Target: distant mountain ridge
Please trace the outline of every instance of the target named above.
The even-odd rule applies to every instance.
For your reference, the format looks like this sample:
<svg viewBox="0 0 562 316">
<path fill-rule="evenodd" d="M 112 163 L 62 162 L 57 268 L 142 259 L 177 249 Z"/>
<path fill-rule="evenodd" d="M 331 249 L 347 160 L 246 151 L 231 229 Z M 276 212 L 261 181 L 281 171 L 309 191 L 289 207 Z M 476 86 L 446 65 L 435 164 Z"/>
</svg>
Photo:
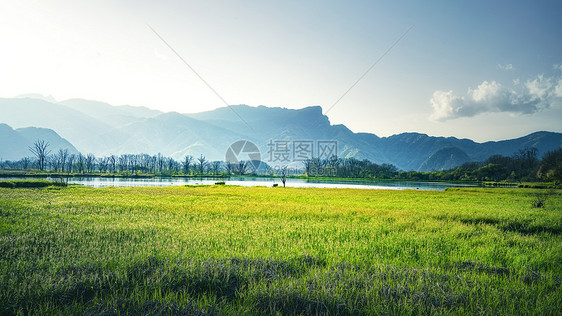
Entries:
<svg viewBox="0 0 562 316">
<path fill-rule="evenodd" d="M 447 169 L 443 166 L 439 166 L 433 163 L 433 168 L 428 168 L 428 165 L 423 165 L 426 159 L 440 150 L 444 148 L 458 148 L 468 156 L 470 161 L 482 161 L 493 155 L 498 154 L 508 156 L 515 154 L 518 150 L 533 147 L 537 148 L 540 157 L 547 152 L 562 147 L 562 133 L 540 131 L 516 139 L 478 143 L 468 139 L 459 139 L 452 137 L 434 137 L 418 133 L 407 133 L 396 135 L 381 139 L 384 144 L 383 149 L 395 162 L 397 166 L 400 165 L 402 169 L 407 170 L 429 171 Z"/>
<path fill-rule="evenodd" d="M 50 129 L 32 127 L 13 129 L 8 125 L 0 123 L 0 159 L 5 160 L 18 160 L 25 157 L 30 157 L 34 155 L 29 151 L 29 147 L 37 140 L 43 140 L 50 144 L 48 148 L 52 153 L 56 153 L 59 149 L 67 149 L 72 154 L 77 154 L 78 150 L 69 142 L 65 139 L 61 137 L 54 131 Z"/>
<path fill-rule="evenodd" d="M 251 129 L 263 135 L 262 139 L 338 139 L 339 147 L 338 153 L 340 157 L 349 158 L 367 159 L 377 163 L 390 163 L 404 170 L 430 171 L 447 169 L 455 167 L 467 161 L 481 161 L 495 154 L 510 156 L 519 150 L 530 147 L 537 147 L 539 155 L 562 147 L 562 133 L 546 132 L 537 132 L 516 139 L 478 143 L 468 139 L 460 139 L 453 137 L 435 137 L 420 133 L 404 133 L 382 138 L 370 133 L 354 133 L 343 125 L 331 125 L 327 117 L 323 115 L 321 107 L 316 106 L 297 110 L 291 110 L 279 108 L 251 107 L 245 105 L 231 106 L 237 112 L 247 121 L 247 125 L 234 115 L 231 109 L 225 107 L 211 111 L 187 115 L 214 124 L 222 124 L 233 130 L 242 133 Z M 454 158 L 445 160 L 444 153 L 439 150 L 456 148 Z M 427 160 L 434 155 L 433 159 Z"/>
<path fill-rule="evenodd" d="M 145 107 L 135 107 L 126 105 L 120 106 L 113 106 L 104 102 L 92 101 L 81 99 L 70 99 L 58 103 L 72 109 L 83 113 L 91 117 L 99 120 L 113 126 L 120 126 L 143 120 L 147 118 L 151 118 L 163 114 L 163 112 L 149 109 Z"/>
<path fill-rule="evenodd" d="M 343 125 L 332 125 L 320 106 L 314 106 L 296 110 L 276 107 L 237 105 L 194 114 L 166 113 L 141 107 L 127 106 L 113 106 L 103 102 L 75 99 L 57 102 L 32 98 L 17 98 L 13 99 L 0 99 L 0 122 L 18 128 L 34 126 L 53 130 L 83 153 L 93 153 L 99 156 L 128 153 L 162 154 L 180 160 L 187 154 L 198 157 L 201 153 L 211 160 L 223 160 L 229 145 L 238 140 L 250 140 L 259 147 L 263 159 L 266 163 L 272 148 L 268 145 L 272 140 L 287 141 L 318 141 L 325 140 L 336 141 L 338 145 L 338 157 L 366 159 L 379 164 L 386 163 L 392 164 L 403 170 L 431 171 L 453 168 L 467 161 L 481 161 L 494 154 L 511 155 L 524 148 L 535 147 L 540 155 L 562 147 L 562 133 L 538 132 L 512 140 L 478 143 L 471 140 L 451 137 L 435 137 L 419 133 L 404 133 L 383 138 L 369 133 L 354 133 Z M 19 137 L 7 128 L 0 128 L 0 139 Z M 12 143 L 9 147 L 13 157 L 24 154 L 25 150 L 18 149 Z"/>
</svg>

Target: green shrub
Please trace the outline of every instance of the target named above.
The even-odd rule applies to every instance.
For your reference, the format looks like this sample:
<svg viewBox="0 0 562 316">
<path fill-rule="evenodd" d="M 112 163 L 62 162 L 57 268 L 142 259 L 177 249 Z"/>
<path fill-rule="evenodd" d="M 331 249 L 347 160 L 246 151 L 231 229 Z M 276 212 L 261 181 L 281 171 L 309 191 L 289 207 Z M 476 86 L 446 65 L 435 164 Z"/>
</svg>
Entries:
<svg viewBox="0 0 562 316">
<path fill-rule="evenodd" d="M 12 181 L 0 181 L 0 188 L 15 188 L 16 186 L 14 182 Z"/>
<path fill-rule="evenodd" d="M 9 188 L 44 188 L 50 186 L 66 186 L 66 183 L 60 182 L 56 182 L 44 180 L 9 180 L 7 181 L 0 181 L 0 187 Z"/>
</svg>

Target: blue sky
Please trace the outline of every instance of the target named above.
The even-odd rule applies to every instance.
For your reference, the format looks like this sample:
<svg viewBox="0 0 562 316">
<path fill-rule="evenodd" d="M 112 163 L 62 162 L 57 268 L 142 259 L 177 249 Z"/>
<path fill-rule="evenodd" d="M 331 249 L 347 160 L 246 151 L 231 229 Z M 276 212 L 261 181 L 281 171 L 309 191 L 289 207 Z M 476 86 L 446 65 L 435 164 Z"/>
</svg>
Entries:
<svg viewBox="0 0 562 316">
<path fill-rule="evenodd" d="M 41 1 L 8 1 L 0 3 L 0 38 L 3 48 L 0 52 L 0 97 L 11 97 L 26 93 L 50 94 L 57 99 L 84 98 L 116 104 L 140 105 L 162 110 L 189 113 L 210 110 L 224 105 L 146 25 L 152 26 L 229 104 L 265 105 L 292 108 L 319 105 L 326 111 L 407 30 L 413 26 L 406 36 L 327 114 L 332 122 L 344 124 L 356 132 L 369 132 L 382 136 L 415 131 L 437 136 L 466 137 L 481 141 L 518 137 L 539 130 L 562 132 L 562 39 L 562 4 L 558 1 L 387 1 L 88 1 Z"/>
</svg>

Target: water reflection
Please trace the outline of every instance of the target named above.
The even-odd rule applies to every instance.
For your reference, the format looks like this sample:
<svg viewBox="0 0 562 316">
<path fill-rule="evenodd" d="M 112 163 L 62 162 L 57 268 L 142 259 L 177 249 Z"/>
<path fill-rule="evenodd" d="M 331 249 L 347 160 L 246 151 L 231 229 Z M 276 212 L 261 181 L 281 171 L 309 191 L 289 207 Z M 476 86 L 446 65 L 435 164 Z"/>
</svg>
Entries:
<svg viewBox="0 0 562 316">
<path fill-rule="evenodd" d="M 68 183 L 77 184 L 98 188 L 105 187 L 126 187 L 149 186 L 163 187 L 168 186 L 195 185 L 213 185 L 217 182 L 223 182 L 227 185 L 248 186 L 264 186 L 271 187 L 275 184 L 282 186 L 281 179 L 277 178 L 257 177 L 236 177 L 223 179 L 211 178 L 122 178 L 100 177 L 73 177 L 68 179 Z M 339 179 L 335 180 L 326 180 L 287 178 L 286 187 L 313 188 L 343 188 L 366 189 L 381 189 L 402 190 L 406 189 L 429 190 L 443 190 L 450 187 L 457 187 L 476 186 L 472 184 L 464 184 L 440 182 L 386 181 L 344 180 Z M 44 179 L 55 181 L 59 181 L 61 179 L 49 178 Z"/>
</svg>

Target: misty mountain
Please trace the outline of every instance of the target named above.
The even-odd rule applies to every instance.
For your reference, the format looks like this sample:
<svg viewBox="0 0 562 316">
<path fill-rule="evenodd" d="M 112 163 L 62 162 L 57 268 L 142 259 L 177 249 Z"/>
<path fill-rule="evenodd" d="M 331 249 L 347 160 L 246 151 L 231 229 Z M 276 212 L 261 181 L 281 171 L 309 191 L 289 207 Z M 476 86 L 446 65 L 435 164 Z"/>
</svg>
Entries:
<svg viewBox="0 0 562 316">
<path fill-rule="evenodd" d="M 322 108 L 318 106 L 313 106 L 295 110 L 276 107 L 271 108 L 263 106 L 253 107 L 245 105 L 233 105 L 233 106 L 221 108 L 211 111 L 186 115 L 242 134 L 252 136 L 251 138 L 260 140 L 256 144 L 262 153 L 262 157 L 266 156 L 271 147 L 266 145 L 272 140 L 307 141 L 321 141 L 338 140 L 338 157 L 347 158 L 368 159 L 372 161 L 390 163 L 383 152 L 378 150 L 378 137 L 372 134 L 362 133 L 356 134 L 343 125 L 331 125 L 327 116 L 322 114 Z M 243 122 L 240 117 L 244 118 Z"/>
<path fill-rule="evenodd" d="M 136 107 L 124 105 L 122 106 L 113 106 L 103 102 L 80 99 L 69 99 L 58 103 L 79 112 L 80 112 L 114 127 L 125 125 L 141 121 L 147 118 L 155 117 L 163 113 L 162 112 L 143 107 Z"/>
<path fill-rule="evenodd" d="M 114 106 L 101 102 L 77 99 L 68 100 L 57 103 L 32 98 L 0 99 L 0 122 L 16 127 L 33 126 L 52 129 L 69 141 L 82 153 L 93 153 L 98 156 L 114 154 L 135 153 L 162 154 L 180 160 L 187 154 L 197 157 L 202 154 L 210 160 L 224 160 L 228 146 L 238 140 L 249 140 L 257 145 L 265 162 L 269 162 L 273 141 L 285 141 L 291 143 L 298 141 L 337 141 L 337 155 L 342 158 L 367 159 L 377 164 L 387 163 L 392 164 L 403 170 L 431 171 L 452 168 L 468 161 L 481 161 L 495 154 L 510 156 L 523 148 L 536 147 L 540 156 L 562 146 L 562 133 L 538 132 L 520 138 L 495 142 L 478 143 L 468 139 L 459 139 L 452 137 L 434 137 L 419 133 L 404 133 L 383 138 L 369 133 L 354 133 L 343 125 L 332 125 L 327 116 L 323 115 L 321 107 L 314 106 L 296 110 L 276 107 L 237 105 L 194 114 L 165 113 L 141 107 L 125 106 Z M 19 139 L 13 130 L 3 127 L 0 131 L 2 139 Z M 27 154 L 10 145 L 14 156 Z M 318 148 L 314 148 L 314 155 L 318 156 Z M 292 165 L 302 167 L 299 161 Z"/>
<path fill-rule="evenodd" d="M 249 137 L 202 121 L 197 120 L 175 112 L 167 113 L 113 130 L 104 136 L 113 137 L 109 135 L 124 133 L 130 137 L 112 150 L 113 154 L 131 153 L 144 153 L 155 154 L 159 153 L 180 160 L 187 154 L 199 157 L 200 153 L 213 160 L 223 160 L 227 149 L 235 141 Z"/>
<path fill-rule="evenodd" d="M 0 160 L 17 160 L 23 157 L 31 155 L 27 147 L 26 148 L 27 139 L 7 125 L 5 124 L 0 124 Z"/>
<path fill-rule="evenodd" d="M 31 126 L 51 129 L 55 131 L 62 137 L 68 140 L 81 151 L 86 152 L 92 152 L 105 145 L 91 142 L 91 138 L 113 127 L 101 121 L 95 119 L 81 112 L 74 110 L 63 105 L 33 98 L 14 98 L 12 99 L 0 98 L 0 108 L 1 110 L 0 123 L 4 123 L 16 128 L 29 127 Z"/>
<path fill-rule="evenodd" d="M 161 112 L 142 107 L 122 106 L 115 107 L 105 103 L 78 99 L 69 100 L 58 103 L 48 102 L 46 98 L 37 98 L 25 97 L 21 98 L 0 98 L 0 123 L 4 123 L 16 128 L 33 126 L 55 130 L 58 134 L 71 142 L 80 152 L 100 154 L 110 152 L 132 137 L 126 133 L 118 128 L 161 114 Z"/>
<path fill-rule="evenodd" d="M 78 154 L 78 150 L 70 143 L 65 139 L 61 137 L 54 131 L 50 129 L 32 127 L 13 129 L 9 126 L 5 124 L 0 124 L 0 159 L 5 160 L 18 160 L 24 157 L 29 157 L 34 155 L 29 151 L 29 147 L 37 140 L 43 140 L 49 143 L 48 150 L 55 154 L 60 149 L 68 149 L 69 153 L 74 154 Z"/>
<path fill-rule="evenodd" d="M 45 96 L 40 94 L 34 93 L 31 93 L 27 94 L 22 94 L 15 97 L 18 98 L 28 98 L 37 99 L 53 103 L 55 103 L 57 102 L 55 98 L 53 96 L 49 95 L 50 96 Z"/>
</svg>

